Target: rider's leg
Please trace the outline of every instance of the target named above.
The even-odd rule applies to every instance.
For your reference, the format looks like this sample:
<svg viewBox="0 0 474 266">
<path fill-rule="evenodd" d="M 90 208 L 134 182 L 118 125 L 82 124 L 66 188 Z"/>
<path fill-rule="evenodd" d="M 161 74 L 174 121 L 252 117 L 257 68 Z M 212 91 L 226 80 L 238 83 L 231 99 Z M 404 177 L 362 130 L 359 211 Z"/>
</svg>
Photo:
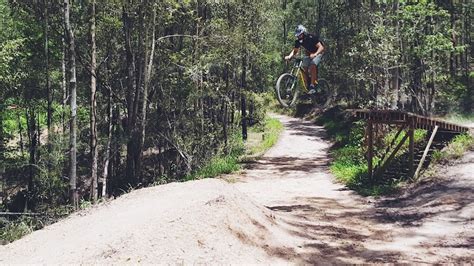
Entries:
<svg viewBox="0 0 474 266">
<path fill-rule="evenodd" d="M 318 74 L 317 70 L 317 66 L 315 64 L 311 64 L 310 66 L 311 78 L 311 84 L 316 85 L 317 83 L 318 78 L 317 74 Z"/>
<path fill-rule="evenodd" d="M 313 59 L 310 64 L 311 80 L 311 84 L 316 85 L 318 82 L 318 66 L 320 63 L 322 59 L 322 54 L 320 54 Z"/>
<path fill-rule="evenodd" d="M 308 69 L 308 67 L 303 67 L 303 73 L 305 85 L 306 88 L 308 88 L 311 83 L 310 84 L 310 79 Z"/>
</svg>

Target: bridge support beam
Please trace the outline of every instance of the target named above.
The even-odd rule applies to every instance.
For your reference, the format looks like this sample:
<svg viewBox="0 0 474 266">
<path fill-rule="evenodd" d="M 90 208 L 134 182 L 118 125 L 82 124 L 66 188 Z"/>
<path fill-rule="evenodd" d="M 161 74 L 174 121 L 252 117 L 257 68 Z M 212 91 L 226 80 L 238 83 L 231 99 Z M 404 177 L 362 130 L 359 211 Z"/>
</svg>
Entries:
<svg viewBox="0 0 474 266">
<path fill-rule="evenodd" d="M 426 158 L 432 143 L 439 127 L 436 125 L 433 131 L 426 147 L 414 175 L 413 174 L 413 179 L 417 179 L 424 162 Z"/>
<path fill-rule="evenodd" d="M 388 166 L 394 158 L 397 153 L 401 148 L 406 141 L 409 136 L 409 132 L 408 134 L 405 134 L 401 141 L 400 141 L 392 152 L 389 156 L 385 161 L 386 162 L 380 162 L 380 166 L 375 172 L 374 176 L 382 176 Z"/>
<path fill-rule="evenodd" d="M 409 176 L 413 176 L 414 174 L 414 123 L 413 119 L 410 119 L 409 124 L 409 132 L 408 130 L 409 138 Z"/>
</svg>

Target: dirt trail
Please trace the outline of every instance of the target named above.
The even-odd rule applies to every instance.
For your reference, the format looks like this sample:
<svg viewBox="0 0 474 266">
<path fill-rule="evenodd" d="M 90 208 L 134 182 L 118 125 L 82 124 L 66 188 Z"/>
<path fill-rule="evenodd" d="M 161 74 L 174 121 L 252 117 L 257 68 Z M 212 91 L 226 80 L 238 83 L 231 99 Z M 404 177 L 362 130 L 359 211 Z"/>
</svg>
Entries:
<svg viewBox="0 0 474 266">
<path fill-rule="evenodd" d="M 0 264 L 29 263 L 134 263 L 263 263 L 267 264 L 306 263 L 415 262 L 454 262 L 471 261 L 474 256 L 473 198 L 474 178 L 474 153 L 468 154 L 460 164 L 446 169 L 438 180 L 423 183 L 397 198 L 372 199 L 360 197 L 334 181 L 328 170 L 328 151 L 330 144 L 325 138 L 323 129 L 308 122 L 279 115 L 286 127 L 279 142 L 260 160 L 248 166 L 244 173 L 223 177 L 231 182 L 215 179 L 171 184 L 138 190 L 107 203 L 77 214 L 6 246 L 0 247 Z"/>
<path fill-rule="evenodd" d="M 311 263 L 324 261 L 333 263 L 384 262 L 426 262 L 471 261 L 474 256 L 474 228 L 472 219 L 474 218 L 474 153 L 468 154 L 458 166 L 446 169 L 438 180 L 424 183 L 396 198 L 374 199 L 361 197 L 334 181 L 328 170 L 327 151 L 329 147 L 323 128 L 308 122 L 280 116 L 286 127 L 280 142 L 259 161 L 250 167 L 245 175 L 238 179 L 242 182 L 235 185 L 262 204 L 277 213 L 283 221 L 283 225 L 294 236 L 300 237 L 294 255 L 295 261 Z"/>
</svg>

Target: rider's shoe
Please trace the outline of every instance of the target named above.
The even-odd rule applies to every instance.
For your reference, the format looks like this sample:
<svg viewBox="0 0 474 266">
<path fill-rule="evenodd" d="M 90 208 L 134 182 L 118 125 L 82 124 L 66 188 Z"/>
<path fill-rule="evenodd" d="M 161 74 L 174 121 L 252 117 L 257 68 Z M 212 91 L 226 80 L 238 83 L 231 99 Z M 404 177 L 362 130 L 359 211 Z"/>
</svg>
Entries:
<svg viewBox="0 0 474 266">
<path fill-rule="evenodd" d="M 311 95 L 316 93 L 317 91 L 317 83 L 316 85 L 314 84 L 310 84 L 308 94 L 312 94 Z"/>
</svg>

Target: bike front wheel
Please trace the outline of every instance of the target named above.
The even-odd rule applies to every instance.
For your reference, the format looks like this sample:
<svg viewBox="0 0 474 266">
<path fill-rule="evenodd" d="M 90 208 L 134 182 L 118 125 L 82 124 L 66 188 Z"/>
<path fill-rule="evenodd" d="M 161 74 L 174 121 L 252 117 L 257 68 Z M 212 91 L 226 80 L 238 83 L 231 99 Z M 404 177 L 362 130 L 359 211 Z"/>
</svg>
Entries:
<svg viewBox="0 0 474 266">
<path fill-rule="evenodd" d="M 277 99 L 282 106 L 285 107 L 290 107 L 294 105 L 298 96 L 299 91 L 296 85 L 297 81 L 297 77 L 288 73 L 283 73 L 278 79 L 276 85 L 276 91 Z"/>
</svg>

